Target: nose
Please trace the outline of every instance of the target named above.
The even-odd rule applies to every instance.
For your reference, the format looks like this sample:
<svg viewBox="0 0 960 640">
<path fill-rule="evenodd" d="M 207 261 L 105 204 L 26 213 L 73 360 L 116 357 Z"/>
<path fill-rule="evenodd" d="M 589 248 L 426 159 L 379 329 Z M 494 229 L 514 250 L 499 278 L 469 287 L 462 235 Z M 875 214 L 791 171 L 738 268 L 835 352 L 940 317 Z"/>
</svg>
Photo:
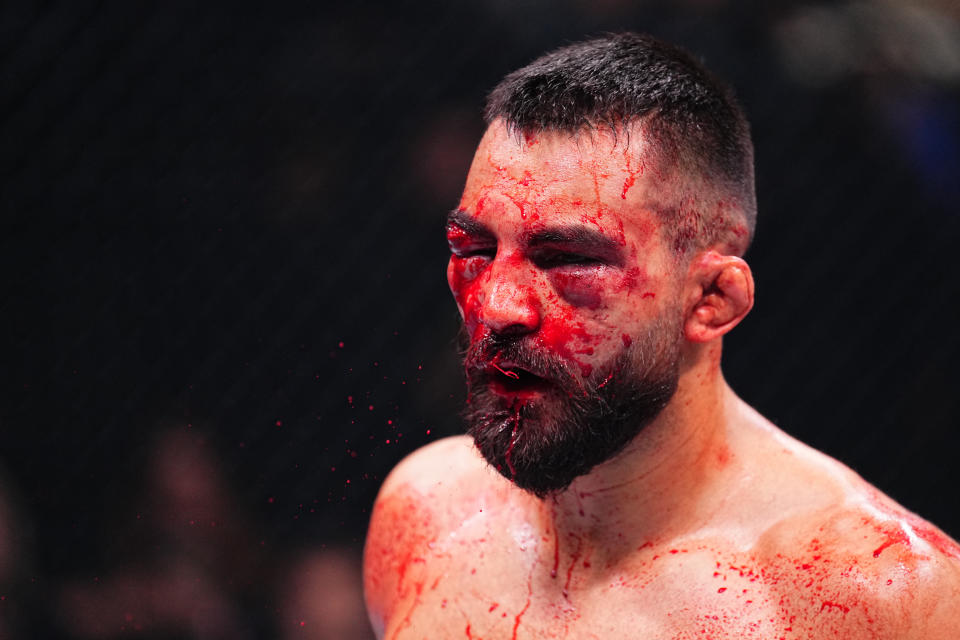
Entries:
<svg viewBox="0 0 960 640">
<path fill-rule="evenodd" d="M 490 271 L 486 291 L 480 310 L 480 322 L 495 333 L 503 335 L 520 335 L 536 331 L 540 327 L 542 311 L 535 288 L 535 284 L 522 276 L 523 266 L 512 264 L 498 264 L 495 260 L 494 268 Z"/>
</svg>

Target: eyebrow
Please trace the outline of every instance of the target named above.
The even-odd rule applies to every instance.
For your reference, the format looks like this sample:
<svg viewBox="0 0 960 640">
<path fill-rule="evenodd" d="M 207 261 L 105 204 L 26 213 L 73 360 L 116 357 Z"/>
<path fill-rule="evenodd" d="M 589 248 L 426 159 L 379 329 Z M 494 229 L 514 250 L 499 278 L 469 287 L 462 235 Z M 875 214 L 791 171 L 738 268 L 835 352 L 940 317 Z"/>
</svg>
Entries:
<svg viewBox="0 0 960 640">
<path fill-rule="evenodd" d="M 493 238 L 495 234 L 486 226 L 479 222 L 467 212 L 461 209 L 454 209 L 448 214 L 445 227 L 453 226 L 457 227 L 468 235 Z"/>
<path fill-rule="evenodd" d="M 617 263 L 622 263 L 623 259 L 622 244 L 597 230 L 583 225 L 574 225 L 570 226 L 553 226 L 537 230 L 526 235 L 525 242 L 530 247 L 558 245 L 592 253 Z"/>
<path fill-rule="evenodd" d="M 526 246 L 535 248 L 545 246 L 557 245 L 590 253 L 606 259 L 615 264 L 623 264 L 624 258 L 621 243 L 591 227 L 580 225 L 550 226 L 524 234 L 523 241 Z M 454 226 L 471 236 L 494 239 L 495 235 L 487 226 L 479 222 L 467 212 L 461 209 L 454 209 L 447 216 L 446 227 Z"/>
</svg>

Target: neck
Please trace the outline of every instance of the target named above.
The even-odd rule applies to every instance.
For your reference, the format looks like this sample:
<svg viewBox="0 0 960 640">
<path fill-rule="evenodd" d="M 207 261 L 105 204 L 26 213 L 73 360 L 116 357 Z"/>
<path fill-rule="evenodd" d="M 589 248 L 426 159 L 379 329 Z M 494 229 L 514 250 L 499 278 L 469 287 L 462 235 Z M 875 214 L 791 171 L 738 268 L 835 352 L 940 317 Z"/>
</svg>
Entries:
<svg viewBox="0 0 960 640">
<path fill-rule="evenodd" d="M 640 432 L 622 453 L 575 480 L 568 489 L 544 501 L 548 521 L 560 539 L 573 538 L 575 542 L 608 553 L 626 552 L 648 542 L 652 544 L 681 536 L 703 520 L 703 491 L 715 484 L 713 476 L 722 473 L 723 462 L 728 455 L 727 434 L 736 404 L 734 395 L 722 377 L 719 367 L 721 346 L 719 341 L 699 348 L 695 359 L 681 373 L 676 394 L 658 417 Z"/>
</svg>

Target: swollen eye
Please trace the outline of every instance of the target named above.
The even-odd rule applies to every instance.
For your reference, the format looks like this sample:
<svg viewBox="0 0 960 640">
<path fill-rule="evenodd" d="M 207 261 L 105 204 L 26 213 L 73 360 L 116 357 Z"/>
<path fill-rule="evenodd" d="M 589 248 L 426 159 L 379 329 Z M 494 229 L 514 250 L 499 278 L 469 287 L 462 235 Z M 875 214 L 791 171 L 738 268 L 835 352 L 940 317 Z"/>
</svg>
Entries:
<svg viewBox="0 0 960 640">
<path fill-rule="evenodd" d="M 597 264 L 601 264 L 599 260 L 585 255 L 570 253 L 553 253 L 538 257 L 535 261 L 538 266 L 545 269 L 567 266 L 587 266 Z"/>
</svg>

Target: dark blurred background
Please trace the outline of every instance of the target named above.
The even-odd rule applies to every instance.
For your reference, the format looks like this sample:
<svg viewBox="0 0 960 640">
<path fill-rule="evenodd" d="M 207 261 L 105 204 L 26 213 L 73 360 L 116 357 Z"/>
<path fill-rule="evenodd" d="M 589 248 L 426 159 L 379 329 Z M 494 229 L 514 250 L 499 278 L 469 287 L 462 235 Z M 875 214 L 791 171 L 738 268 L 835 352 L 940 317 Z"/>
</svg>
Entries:
<svg viewBox="0 0 960 640">
<path fill-rule="evenodd" d="M 401 457 L 430 440 L 458 432 L 462 385 L 455 347 L 458 318 L 444 281 L 443 217 L 457 200 L 481 126 L 484 95 L 504 74 L 553 47 L 604 31 L 643 30 L 689 47 L 736 87 L 754 126 L 760 211 L 758 235 L 748 257 L 757 278 L 757 308 L 727 341 L 725 372 L 737 392 L 785 430 L 840 459 L 908 507 L 960 536 L 957 284 L 960 279 L 960 7 L 949 0 L 821 3 L 706 0 L 480 0 L 473 2 L 252 3 L 94 2 L 3 3 L 0 13 L 0 318 L 0 637 L 93 638 L 368 638 L 359 598 L 358 558 L 372 501 L 383 477 Z"/>
</svg>

